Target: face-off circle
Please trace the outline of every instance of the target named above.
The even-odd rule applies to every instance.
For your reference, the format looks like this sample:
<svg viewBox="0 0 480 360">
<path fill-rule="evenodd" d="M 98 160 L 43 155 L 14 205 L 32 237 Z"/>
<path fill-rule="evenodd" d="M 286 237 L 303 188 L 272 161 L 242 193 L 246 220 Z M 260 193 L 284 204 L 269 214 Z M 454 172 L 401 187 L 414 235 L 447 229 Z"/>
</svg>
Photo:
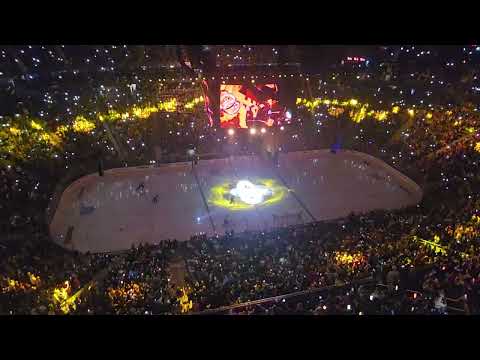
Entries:
<svg viewBox="0 0 480 360">
<path fill-rule="evenodd" d="M 273 194 L 272 190 L 267 187 L 263 185 L 256 185 L 247 180 L 241 180 L 237 183 L 236 187 L 228 192 L 232 195 L 240 198 L 240 200 L 250 205 L 257 205 L 263 202 L 265 198 L 272 196 Z"/>
<path fill-rule="evenodd" d="M 274 179 L 259 179 L 255 180 L 241 180 L 234 182 L 228 182 L 212 187 L 210 193 L 209 202 L 213 205 L 229 209 L 234 211 L 239 210 L 248 210 L 258 206 L 267 206 L 281 201 L 284 197 L 287 191 L 285 187 L 279 184 Z"/>
</svg>

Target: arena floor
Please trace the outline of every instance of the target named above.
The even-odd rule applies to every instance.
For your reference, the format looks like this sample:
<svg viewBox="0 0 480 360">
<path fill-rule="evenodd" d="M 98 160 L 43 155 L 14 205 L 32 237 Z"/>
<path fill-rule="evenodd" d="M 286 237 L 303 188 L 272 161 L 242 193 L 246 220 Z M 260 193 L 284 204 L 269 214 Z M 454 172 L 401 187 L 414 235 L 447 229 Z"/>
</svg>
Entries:
<svg viewBox="0 0 480 360">
<path fill-rule="evenodd" d="M 193 171 L 190 163 L 169 164 L 158 167 L 139 167 L 107 170 L 102 178 L 97 174 L 88 175 L 74 182 L 64 191 L 50 226 L 52 238 L 64 247 L 81 251 L 99 252 L 123 250 L 141 242 L 155 243 L 165 239 L 188 240 L 194 233 L 222 234 L 227 230 L 243 231 L 256 229 L 260 230 L 310 221 L 340 218 L 352 212 L 358 213 L 376 209 L 393 209 L 415 204 L 421 200 L 422 191 L 415 183 L 380 160 L 365 154 L 351 151 L 343 151 L 333 154 L 326 150 L 295 152 L 281 155 L 277 167 L 255 156 L 200 161 Z"/>
</svg>

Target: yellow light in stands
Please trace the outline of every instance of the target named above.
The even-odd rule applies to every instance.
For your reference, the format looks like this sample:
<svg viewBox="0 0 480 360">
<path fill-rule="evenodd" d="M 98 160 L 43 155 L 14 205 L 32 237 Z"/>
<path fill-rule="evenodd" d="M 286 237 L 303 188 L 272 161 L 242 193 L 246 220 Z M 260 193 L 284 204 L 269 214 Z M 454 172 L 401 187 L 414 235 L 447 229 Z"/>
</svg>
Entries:
<svg viewBox="0 0 480 360">
<path fill-rule="evenodd" d="M 41 130 L 44 128 L 38 123 L 37 123 L 33 120 L 31 120 L 31 127 L 37 130 Z"/>
<path fill-rule="evenodd" d="M 480 142 L 477 142 L 475 146 L 475 150 L 478 152 L 480 152 Z"/>
<path fill-rule="evenodd" d="M 10 133 L 11 133 L 16 136 L 20 135 L 21 133 L 21 132 L 18 128 L 14 127 L 10 127 L 9 129 Z"/>
<path fill-rule="evenodd" d="M 75 133 L 88 133 L 96 128 L 95 123 L 89 120 L 82 116 L 77 116 L 74 121 L 72 126 Z"/>
</svg>

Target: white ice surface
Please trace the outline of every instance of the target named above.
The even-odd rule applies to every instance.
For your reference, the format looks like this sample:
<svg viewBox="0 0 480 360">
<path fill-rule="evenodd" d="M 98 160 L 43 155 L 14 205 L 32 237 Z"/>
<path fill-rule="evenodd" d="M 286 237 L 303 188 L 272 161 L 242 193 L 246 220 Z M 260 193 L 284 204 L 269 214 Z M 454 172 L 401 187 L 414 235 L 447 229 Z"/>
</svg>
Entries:
<svg viewBox="0 0 480 360">
<path fill-rule="evenodd" d="M 312 213 L 317 220 L 335 219 L 349 215 L 351 212 L 360 213 L 376 209 L 396 209 L 415 204 L 421 200 L 421 189 L 412 181 L 380 160 L 358 152 L 343 151 L 333 155 L 329 150 L 318 150 L 320 151 L 299 152 L 289 153 L 281 156 L 278 169 L 279 174 Z"/>
<path fill-rule="evenodd" d="M 143 167 L 106 170 L 104 177 L 93 174 L 83 177 L 72 184 L 64 191 L 50 227 L 52 238 L 63 246 L 81 251 L 100 252 L 122 250 L 140 242 L 154 243 L 164 239 L 188 240 L 192 234 L 204 232 L 210 235 L 232 229 L 236 231 L 269 229 L 273 226 L 273 215 L 292 214 L 302 212 L 303 221 L 312 221 L 307 209 L 316 220 L 340 218 L 352 212 L 363 212 L 378 208 L 391 209 L 419 203 L 421 191 L 416 184 L 381 161 L 359 153 L 343 151 L 332 155 L 328 150 L 282 154 L 277 168 L 255 156 L 248 156 L 199 161 L 195 171 L 208 204 L 209 214 L 203 200 L 202 195 L 189 163 L 171 164 L 155 168 Z M 275 179 L 281 185 L 283 179 L 291 189 L 281 202 L 268 206 L 258 206 L 252 210 L 234 211 L 214 206 L 208 200 L 211 187 L 226 182 L 235 183 L 239 179 L 253 180 L 257 178 Z M 74 227 L 71 244 L 65 244 L 65 237 L 70 226 Z M 145 185 L 145 192 L 142 196 L 135 190 L 142 181 Z M 224 222 L 228 215 L 229 225 L 225 229 Z M 85 214 L 79 213 L 82 206 L 87 210 Z M 300 221 L 293 216 L 290 223 Z M 158 194 L 158 203 L 151 200 Z"/>
</svg>

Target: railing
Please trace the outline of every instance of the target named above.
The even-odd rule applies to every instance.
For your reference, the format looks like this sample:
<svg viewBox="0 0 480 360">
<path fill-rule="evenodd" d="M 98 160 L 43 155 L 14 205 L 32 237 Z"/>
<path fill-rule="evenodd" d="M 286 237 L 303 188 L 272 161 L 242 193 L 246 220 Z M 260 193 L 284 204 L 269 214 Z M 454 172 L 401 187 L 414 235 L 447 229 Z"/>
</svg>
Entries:
<svg viewBox="0 0 480 360">
<path fill-rule="evenodd" d="M 363 279 L 351 282 L 351 283 L 340 285 L 335 285 L 318 288 L 314 288 L 310 289 L 277 296 L 273 297 L 236 304 L 202 311 L 191 314 L 194 315 L 204 315 L 219 314 L 243 308 L 264 304 L 281 301 L 298 297 L 302 296 L 318 294 L 319 293 L 329 291 L 342 289 L 358 285 L 362 285 L 371 283 L 375 280 L 371 277 L 368 277 Z"/>
<path fill-rule="evenodd" d="M 273 297 L 241 303 L 192 313 L 190 315 L 204 315 L 227 314 L 231 313 L 231 311 L 270 303 L 276 303 L 294 298 L 318 294 L 324 292 L 328 292 L 334 290 L 339 290 L 360 285 L 373 285 L 387 288 L 390 286 L 383 284 L 377 284 L 371 276 L 360 280 L 338 286 L 339 285 L 326 286 L 326 287 L 310 289 Z M 399 296 L 406 293 L 424 296 L 422 292 L 416 290 L 406 289 L 393 294 L 392 296 Z M 457 314 L 467 314 L 466 310 L 458 307 L 447 305 L 447 310 Z M 445 298 L 449 303 L 453 302 L 457 303 L 463 300 L 459 299 Z M 397 286 L 396 291 L 399 290 Z"/>
<path fill-rule="evenodd" d="M 456 313 L 460 313 L 464 314 L 466 313 L 465 309 L 460 308 L 449 305 L 447 304 L 452 302 L 457 303 L 463 300 L 462 298 L 458 299 L 455 299 L 446 297 L 447 305 L 446 309 Z M 420 291 L 410 289 L 406 289 L 402 292 L 404 293 L 417 294 L 424 296 L 424 295 L 425 294 Z M 376 284 L 379 286 L 388 288 L 390 286 L 383 284 Z M 401 294 L 400 292 L 399 295 Z"/>
<path fill-rule="evenodd" d="M 370 276 L 365 278 L 353 281 L 346 284 L 328 286 L 319 288 L 315 288 L 267 298 L 227 306 L 195 312 L 189 314 L 196 315 L 207 315 L 227 313 L 232 310 L 240 309 L 258 305 L 290 299 L 303 296 L 308 296 L 328 291 L 337 290 L 360 285 L 376 285 L 387 287 L 387 285 L 377 283 L 372 276 Z M 415 273 L 419 275 L 419 278 L 422 278 L 424 274 L 432 268 L 431 264 L 417 269 Z M 413 293 L 421 293 L 421 292 L 413 290 L 404 290 Z M 456 308 L 450 307 L 453 310 L 462 310 Z M 451 298 L 446 300 L 452 300 Z M 187 266 L 188 268 L 188 261 Z"/>
</svg>

